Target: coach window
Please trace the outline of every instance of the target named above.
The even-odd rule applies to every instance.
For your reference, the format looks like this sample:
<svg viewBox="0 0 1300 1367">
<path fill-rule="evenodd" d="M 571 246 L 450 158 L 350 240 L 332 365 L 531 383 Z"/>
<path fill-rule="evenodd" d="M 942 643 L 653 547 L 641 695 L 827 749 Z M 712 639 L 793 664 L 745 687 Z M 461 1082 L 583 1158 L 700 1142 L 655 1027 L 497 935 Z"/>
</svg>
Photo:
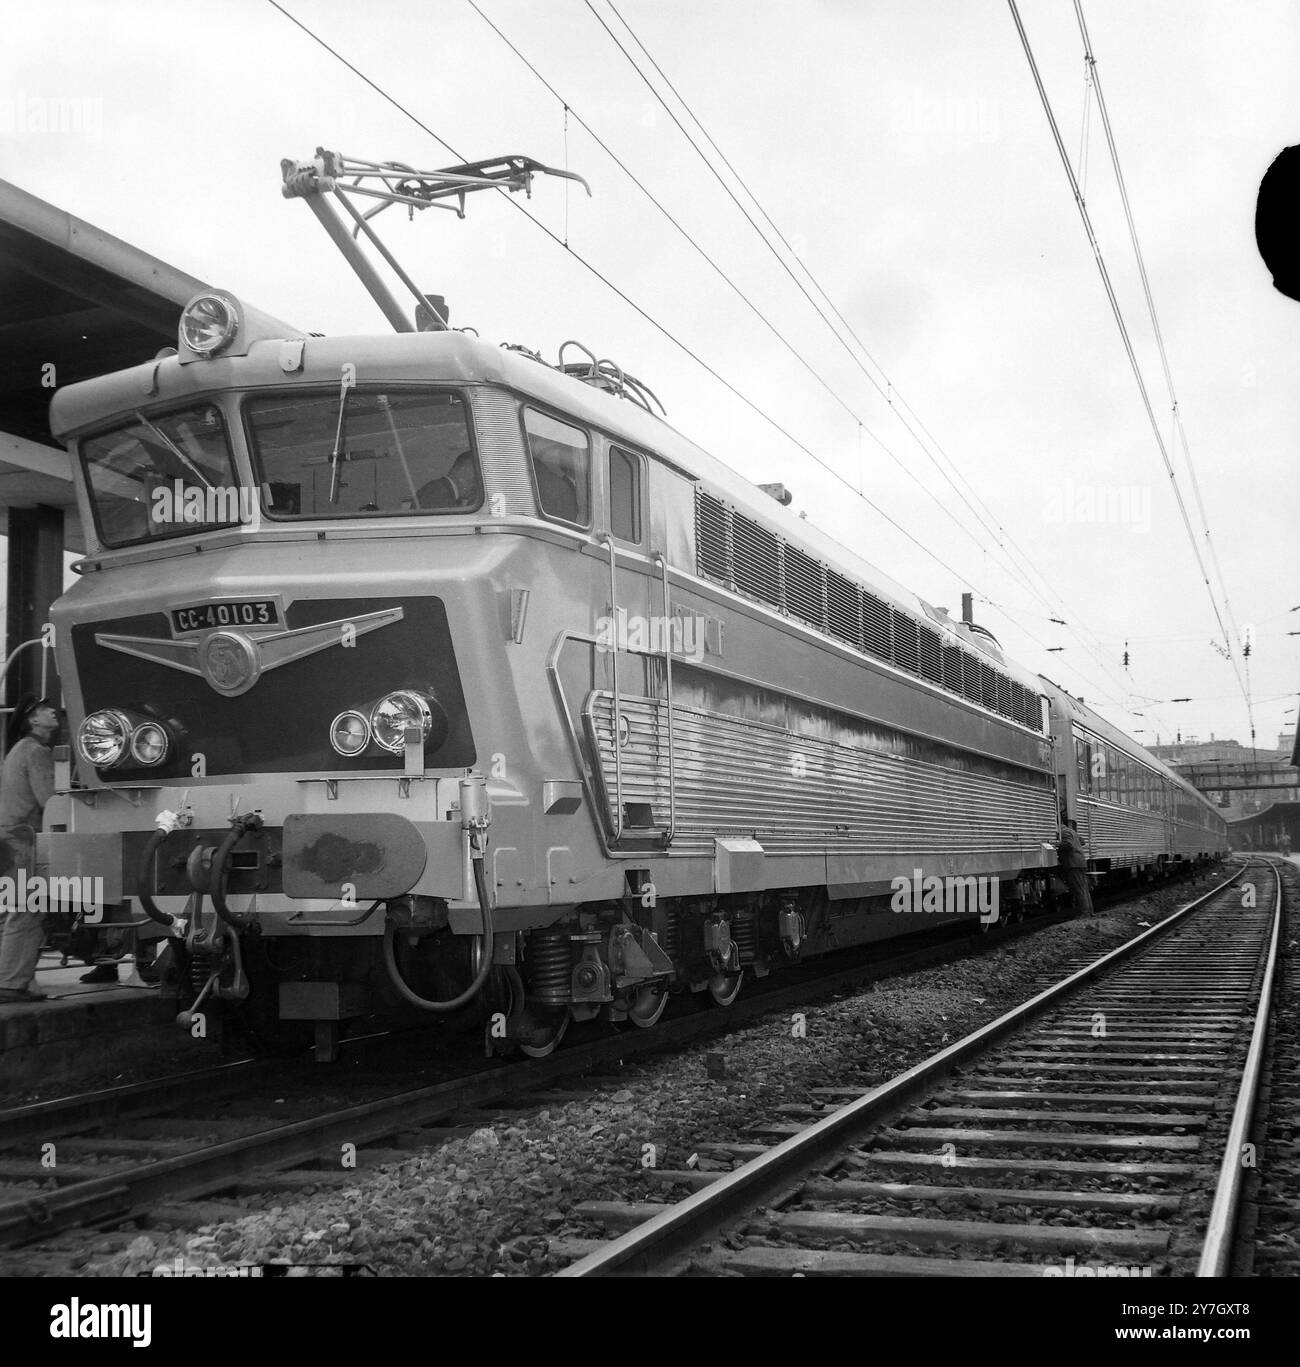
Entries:
<svg viewBox="0 0 1300 1367">
<path fill-rule="evenodd" d="M 540 507 L 546 517 L 585 527 L 590 525 L 590 442 L 586 432 L 534 409 L 524 409 L 523 419 Z"/>
<path fill-rule="evenodd" d="M 1088 792 L 1090 787 L 1090 780 L 1088 756 L 1088 745 L 1081 739 L 1076 737 L 1075 742 L 1076 772 L 1076 783 L 1078 792 L 1082 794 Z"/>
<path fill-rule="evenodd" d="M 616 539 L 639 544 L 642 536 L 642 463 L 641 457 L 612 445 L 609 450 L 609 491 L 611 532 Z"/>
</svg>

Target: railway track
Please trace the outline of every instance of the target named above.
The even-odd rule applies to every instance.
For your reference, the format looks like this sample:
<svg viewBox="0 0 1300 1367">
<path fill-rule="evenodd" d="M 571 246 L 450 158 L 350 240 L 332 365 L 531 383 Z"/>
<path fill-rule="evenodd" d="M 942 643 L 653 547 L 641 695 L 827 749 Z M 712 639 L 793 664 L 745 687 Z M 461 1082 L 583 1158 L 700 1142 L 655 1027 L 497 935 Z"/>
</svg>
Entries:
<svg viewBox="0 0 1300 1367">
<path fill-rule="evenodd" d="M 1282 909 L 1282 884 L 1275 866 L 1254 864 L 1150 930 L 890 1082 L 850 1101 L 842 1094 L 823 1095 L 828 1115 L 796 1109 L 732 1143 L 706 1146 L 713 1156 L 745 1161 L 731 1172 L 646 1171 L 659 1187 L 694 1192 L 677 1202 L 587 1202 L 576 1212 L 621 1234 L 609 1242 L 569 1241 L 577 1260 L 557 1276 L 686 1273 L 701 1275 L 1037 1276 L 1224 1275 L 1230 1255 L 1245 1143 L 1263 1046 Z"/>
<path fill-rule="evenodd" d="M 765 984 L 727 1007 L 668 1016 L 651 1029 L 631 1029 L 596 1039 L 569 1039 L 557 1053 L 540 1060 L 505 1062 L 425 1086 L 399 1088 L 365 1079 L 351 1084 L 364 1098 L 351 1104 L 337 1095 L 346 1088 L 335 1081 L 310 1085 L 270 1061 L 249 1060 L 165 1078 L 44 1101 L 0 1112 L 0 1250 L 53 1239 L 85 1227 L 107 1227 L 143 1219 L 180 1225 L 234 1219 L 249 1212 L 236 1203 L 245 1195 L 355 1182 L 357 1172 L 339 1167 L 340 1145 L 353 1145 L 360 1169 L 410 1157 L 413 1151 L 490 1122 L 480 1108 L 503 1104 L 638 1053 L 680 1047 L 776 1011 L 799 1007 L 818 995 L 984 952 L 1064 918 L 1051 915 L 1008 928 L 998 935 L 942 941 L 881 958 L 799 970 L 779 988 Z M 291 1096 L 294 1089 L 307 1092 L 305 1102 Z"/>
</svg>

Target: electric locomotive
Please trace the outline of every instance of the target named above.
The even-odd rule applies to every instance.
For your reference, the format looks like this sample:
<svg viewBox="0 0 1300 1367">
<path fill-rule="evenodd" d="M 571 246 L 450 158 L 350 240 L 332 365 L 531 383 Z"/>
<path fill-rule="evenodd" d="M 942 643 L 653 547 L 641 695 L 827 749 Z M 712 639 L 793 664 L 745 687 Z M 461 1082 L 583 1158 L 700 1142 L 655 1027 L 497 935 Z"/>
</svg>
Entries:
<svg viewBox="0 0 1300 1367">
<path fill-rule="evenodd" d="M 56 392 L 50 426 L 72 451 L 88 554 L 52 615 L 75 744 L 46 815 L 38 856 L 49 874 L 102 877 L 109 902 L 134 901 L 166 930 L 185 1021 L 223 1002 L 270 1036 L 314 1033 L 319 1058 L 333 1057 L 346 1021 L 477 1011 L 504 1045 L 542 1056 L 574 1021 L 597 1017 L 653 1026 L 673 991 L 694 989 L 728 1005 L 745 980 L 806 956 L 925 928 L 911 910 L 987 925 L 1037 907 L 1049 895 L 1061 820 L 1086 807 L 1099 848 L 1126 819 L 1067 764 L 1077 735 L 1141 756 L 1056 687 L 1009 662 L 989 633 L 919 599 L 714 460 L 653 413 L 649 389 L 611 362 L 566 342 L 558 364 L 448 328 L 444 301 L 419 294 L 419 331 L 376 277 L 332 203 L 378 246 L 372 225 L 345 193 L 373 175 L 381 201 L 418 207 L 485 188 L 527 189 L 549 167 L 515 156 L 431 174 L 319 152 L 314 162 L 284 164 L 285 195 L 307 200 L 400 330 L 387 338 L 310 336 L 254 312 L 228 291 L 204 290 L 182 311 L 175 353 Z M 1174 824 L 1204 856 L 1225 847 L 1221 820 L 1182 785 L 1186 822 L 1147 823 L 1135 839 L 1154 861 L 1176 857 Z"/>
</svg>

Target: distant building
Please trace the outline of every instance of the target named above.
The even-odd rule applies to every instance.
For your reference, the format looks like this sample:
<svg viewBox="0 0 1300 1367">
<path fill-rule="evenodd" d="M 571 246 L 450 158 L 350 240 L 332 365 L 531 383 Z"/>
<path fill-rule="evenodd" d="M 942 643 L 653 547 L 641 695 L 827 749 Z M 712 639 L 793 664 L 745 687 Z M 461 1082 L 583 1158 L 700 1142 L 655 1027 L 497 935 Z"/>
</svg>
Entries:
<svg viewBox="0 0 1300 1367">
<path fill-rule="evenodd" d="M 1244 746 L 1234 739 L 1211 739 L 1205 742 L 1194 740 L 1148 747 L 1151 753 L 1178 771 L 1188 767 L 1216 763 L 1248 765 L 1254 763 L 1296 763 L 1296 737 L 1294 733 L 1283 733 L 1278 736 L 1277 749 Z M 1228 821 L 1237 821 L 1257 814 L 1278 803 L 1300 801 L 1300 788 L 1271 788 L 1254 792 L 1247 790 L 1229 790 L 1219 793 L 1207 791 L 1205 795 L 1220 806 L 1222 814 Z"/>
</svg>

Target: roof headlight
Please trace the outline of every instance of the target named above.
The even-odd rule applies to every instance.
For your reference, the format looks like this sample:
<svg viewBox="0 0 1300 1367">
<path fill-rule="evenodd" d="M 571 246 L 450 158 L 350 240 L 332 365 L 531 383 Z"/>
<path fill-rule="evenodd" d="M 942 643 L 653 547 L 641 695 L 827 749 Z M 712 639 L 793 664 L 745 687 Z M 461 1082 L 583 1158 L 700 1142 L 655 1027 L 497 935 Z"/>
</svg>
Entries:
<svg viewBox="0 0 1300 1367">
<path fill-rule="evenodd" d="M 171 748 L 171 738 L 166 728 L 157 722 L 147 721 L 135 727 L 130 739 L 130 751 L 133 758 L 138 764 L 145 766 L 156 766 L 166 759 Z"/>
<path fill-rule="evenodd" d="M 404 749 L 407 727 L 413 725 L 419 726 L 421 740 L 427 738 L 432 728 L 433 718 L 431 707 L 422 695 L 410 690 L 400 690 L 384 696 L 372 709 L 370 721 L 375 741 L 383 748 L 393 753 L 401 753 Z"/>
<path fill-rule="evenodd" d="M 349 757 L 357 755 L 366 748 L 371 738 L 371 723 L 364 714 L 355 710 L 348 710 L 338 715 L 330 725 L 330 742 L 335 751 L 341 755 Z"/>
<path fill-rule="evenodd" d="M 197 295 L 185 307 L 181 316 L 179 330 L 181 344 L 201 356 L 213 356 L 234 339 L 239 329 L 239 313 L 234 301 L 222 295 L 208 292 Z"/>
<path fill-rule="evenodd" d="M 132 722 L 121 712 L 111 708 L 89 714 L 78 729 L 76 741 L 79 754 L 95 768 L 108 768 L 119 764 L 127 752 L 132 735 Z"/>
</svg>

